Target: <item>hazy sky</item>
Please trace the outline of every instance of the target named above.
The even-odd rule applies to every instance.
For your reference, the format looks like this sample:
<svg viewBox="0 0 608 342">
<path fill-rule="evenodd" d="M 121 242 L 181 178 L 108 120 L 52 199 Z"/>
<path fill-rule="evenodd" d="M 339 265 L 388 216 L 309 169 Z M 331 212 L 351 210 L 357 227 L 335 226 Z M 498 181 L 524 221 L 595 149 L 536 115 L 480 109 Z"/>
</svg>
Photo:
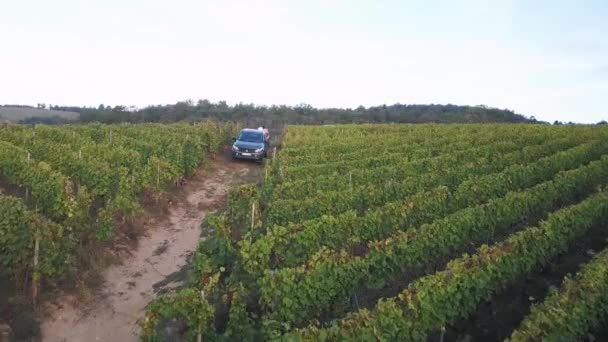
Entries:
<svg viewBox="0 0 608 342">
<path fill-rule="evenodd" d="M 608 0 L 590 1 L 454 1 L 371 1 L 343 0 L 261 1 L 109 0 L 3 0 L 0 7 L 0 103 L 77 105 L 120 104 L 141 106 L 202 98 L 261 104 L 290 104 L 307 103 L 321 107 L 351 107 L 393 103 L 429 103 L 480 104 L 509 109 L 545 120 L 593 122 L 608 118 Z"/>
</svg>

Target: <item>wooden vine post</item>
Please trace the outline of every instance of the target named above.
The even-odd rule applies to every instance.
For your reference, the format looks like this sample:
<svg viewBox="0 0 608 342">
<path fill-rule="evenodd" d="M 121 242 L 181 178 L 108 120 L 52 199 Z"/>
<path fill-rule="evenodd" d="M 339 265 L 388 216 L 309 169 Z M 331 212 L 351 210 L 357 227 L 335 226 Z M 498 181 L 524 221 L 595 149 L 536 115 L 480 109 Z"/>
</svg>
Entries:
<svg viewBox="0 0 608 342">
<path fill-rule="evenodd" d="M 30 193 L 29 188 L 27 185 L 25 188 L 25 198 L 26 202 L 29 201 Z M 27 162 L 29 163 L 31 160 L 31 156 L 30 152 L 28 152 L 27 157 Z"/>
<path fill-rule="evenodd" d="M 79 194 L 80 194 L 81 188 L 80 183 L 77 183 L 76 186 L 76 193 Z M 82 158 L 82 151 L 80 148 L 78 154 L 78 159 L 81 160 Z"/>
<path fill-rule="evenodd" d="M 39 227 L 37 227 L 34 238 L 35 242 L 34 243 L 33 269 L 32 284 L 32 298 L 34 306 L 36 305 L 38 293 L 39 284 L 40 280 L 40 276 L 38 268 L 39 260 L 40 236 Z"/>
<path fill-rule="evenodd" d="M 160 161 L 158 161 L 157 164 L 157 169 L 156 186 L 157 188 L 155 197 L 156 203 L 158 203 L 160 199 L 161 194 L 160 193 Z"/>
<path fill-rule="evenodd" d="M 199 322 L 198 327 L 197 342 L 202 342 L 202 322 Z M 205 295 L 204 290 L 202 290 L 200 291 L 201 297 L 201 302 L 204 302 L 205 298 Z"/>
<path fill-rule="evenodd" d="M 157 187 L 159 190 L 160 186 L 160 162 L 161 161 L 157 162 Z"/>
<path fill-rule="evenodd" d="M 252 203 L 251 221 L 251 229 L 253 229 L 255 225 L 255 202 Z"/>
</svg>

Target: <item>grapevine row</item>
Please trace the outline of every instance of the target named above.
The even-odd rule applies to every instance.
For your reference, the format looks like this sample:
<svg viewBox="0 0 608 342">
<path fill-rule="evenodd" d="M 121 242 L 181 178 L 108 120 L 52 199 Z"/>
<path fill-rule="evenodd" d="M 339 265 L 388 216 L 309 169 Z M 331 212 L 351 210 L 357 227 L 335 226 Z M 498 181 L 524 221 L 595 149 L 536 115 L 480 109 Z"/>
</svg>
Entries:
<svg viewBox="0 0 608 342">
<path fill-rule="evenodd" d="M 494 134 L 505 139 L 515 136 L 533 136 L 552 135 L 559 136 L 566 135 L 593 134 L 598 131 L 592 127 L 559 127 L 519 125 L 414 125 L 410 130 L 395 134 L 371 134 L 363 137 L 351 132 L 357 126 L 350 126 L 340 129 L 344 131 L 344 136 L 322 140 L 318 139 L 319 132 L 334 130 L 339 128 L 319 128 L 311 130 L 304 126 L 296 126 L 290 127 L 283 141 L 284 147 L 280 154 L 281 163 L 296 165 L 301 164 L 318 163 L 340 159 L 344 155 L 348 156 L 352 153 L 368 151 L 382 151 L 387 148 L 399 146 L 404 147 L 411 144 L 430 142 L 451 136 L 463 138 L 468 137 L 482 137 L 488 134 Z M 307 138 L 296 142 L 291 137 L 299 132 L 306 132 Z M 362 126 L 363 130 L 370 128 Z"/>
<path fill-rule="evenodd" d="M 469 206 L 481 204 L 491 198 L 503 196 L 508 192 L 528 187 L 551 178 L 559 171 L 573 168 L 597 158 L 608 151 L 608 143 L 600 143 L 582 145 L 539 160 L 529 165 L 515 164 L 496 174 L 490 174 L 462 182 L 452 190 L 443 186 L 427 191 L 416 193 L 403 202 L 397 201 L 369 211 L 359 218 L 353 210 L 337 216 L 327 216 L 286 226 L 272 226 L 265 235 L 255 241 L 244 240 L 241 246 L 241 253 L 245 266 L 251 273 L 256 274 L 266 268 L 293 266 L 305 261 L 323 246 L 337 249 L 377 240 L 385 239 L 394 232 L 427 223 Z M 530 159 L 525 155 L 515 159 L 521 162 L 536 160 L 537 156 L 533 155 Z M 278 256 L 272 264 L 270 259 L 272 255 Z M 542 149 L 548 153 L 551 149 Z"/>
<path fill-rule="evenodd" d="M 414 274 L 423 273 L 437 262 L 465 252 L 469 247 L 493 240 L 496 235 L 502 234 L 528 218 L 541 216 L 553 207 L 568 203 L 587 193 L 604 182 L 608 174 L 608 156 L 585 166 L 559 174 L 554 180 L 545 182 L 520 192 L 512 192 L 498 199 L 491 199 L 488 203 L 464 209 L 432 223 L 398 232 L 388 239 L 372 243 L 370 251 L 363 257 L 353 257 L 345 251 L 331 253 L 322 249 L 308 264 L 293 268 L 285 268 L 274 271 L 266 271 L 260 283 L 263 302 L 268 306 L 273 319 L 301 324 L 334 305 L 348 299 L 353 293 L 363 288 L 369 282 L 381 283 L 402 272 Z M 533 175 L 530 171 L 519 174 L 522 179 Z"/>
<path fill-rule="evenodd" d="M 442 154 L 429 158 L 425 158 L 408 162 L 407 160 L 397 165 L 379 167 L 372 169 L 355 169 L 340 175 L 321 175 L 293 181 L 272 181 L 272 199 L 295 199 L 315 196 L 321 192 L 339 191 L 350 190 L 357 187 L 374 185 L 381 186 L 389 182 L 396 182 L 401 181 L 408 176 L 420 176 L 417 171 L 421 172 L 433 170 L 433 164 L 436 168 L 447 167 L 449 163 L 458 163 L 460 159 L 473 158 L 466 156 L 468 152 L 477 153 L 479 157 L 495 158 L 496 153 L 491 152 L 491 146 L 502 146 L 511 140 L 522 141 L 522 146 L 540 144 L 546 141 L 552 141 L 567 139 L 580 143 L 607 137 L 600 131 L 592 131 L 585 134 L 568 134 L 563 137 L 559 135 L 539 140 L 529 136 L 502 141 L 498 140 L 485 146 L 472 145 L 469 149 L 458 153 L 454 156 L 449 154 Z M 280 175 L 275 178 L 281 179 Z M 527 145 L 523 141 L 528 141 Z M 486 154 L 481 153 L 486 150 Z"/>
<path fill-rule="evenodd" d="M 390 173 L 396 174 L 393 181 L 381 174 L 376 175 L 377 179 L 384 179 L 383 184 L 377 184 L 375 179 L 372 184 L 353 187 L 352 190 L 322 192 L 313 197 L 297 200 L 277 200 L 270 203 L 266 215 L 266 225 L 283 225 L 289 222 L 297 222 L 326 215 L 333 215 L 353 209 L 362 212 L 367 209 L 380 206 L 386 203 L 405 199 L 413 194 L 443 185 L 452 188 L 462 181 L 475 176 L 499 171 L 514 163 L 533 161 L 563 149 L 569 148 L 577 144 L 579 139 L 570 139 L 566 138 L 539 145 L 528 146 L 519 151 L 518 143 L 502 143 L 479 147 L 459 153 L 450 154 L 432 159 L 409 163 L 404 167 L 388 168 Z"/>
<path fill-rule="evenodd" d="M 433 142 L 424 146 L 411 145 L 401 146 L 402 150 L 397 152 L 380 154 L 377 152 L 372 156 L 350 160 L 342 160 L 320 164 L 304 165 L 300 164 L 293 166 L 286 165 L 282 163 L 282 179 L 286 182 L 300 179 L 334 174 L 343 175 L 347 174 L 353 170 L 362 169 L 372 171 L 376 168 L 401 165 L 422 159 L 426 159 L 451 154 L 461 154 L 475 146 L 486 146 L 494 144 L 498 141 L 502 141 L 507 142 L 511 145 L 531 144 L 539 144 L 546 140 L 538 136 L 511 136 L 504 139 L 499 139 L 494 135 L 479 137 L 471 137 L 451 138 L 451 141 L 441 141 L 439 138 L 437 143 Z M 503 151 L 497 150 L 497 154 Z"/>
<path fill-rule="evenodd" d="M 33 160 L 26 150 L 22 149 L 4 141 L 0 141 L 0 171 L 4 182 L 20 188 L 27 201 L 31 198 L 33 206 L 50 218 L 58 222 L 62 222 L 75 214 L 77 195 L 70 180 L 63 175 L 55 171 L 46 163 Z"/>
<path fill-rule="evenodd" d="M 347 153 L 368 148 L 374 135 L 368 134 L 362 135 L 355 132 L 350 132 L 347 128 L 348 136 L 338 137 L 321 137 L 319 131 L 313 133 L 306 138 L 296 141 L 291 134 L 287 134 L 283 142 L 286 146 L 282 153 L 282 157 L 287 158 L 302 156 L 331 153 L 336 154 Z M 421 142 L 431 140 L 435 135 L 436 130 L 431 126 L 419 126 L 407 131 L 399 131 L 380 134 L 384 139 L 373 144 L 381 147 L 385 147 L 397 144 L 403 145 L 409 143 Z M 458 135 L 458 132 L 463 130 L 463 126 L 453 126 L 451 127 L 444 127 L 445 131 L 450 131 L 452 135 Z M 290 133 L 302 128 L 301 125 L 288 129 Z"/>
<path fill-rule="evenodd" d="M 156 196 L 194 171 L 234 135 L 237 125 L 208 122 L 199 124 L 145 125 L 99 125 L 33 126 L 5 125 L 0 128 L 0 193 L 13 195 L 3 197 L 0 207 L 3 229 L 0 229 L 0 262 L 5 262 L 0 272 L 9 275 L 13 280 L 44 276 L 47 282 L 60 278 L 73 270 L 73 263 L 77 247 L 95 238 L 108 239 L 117 220 L 129 219 L 137 212 L 139 196 L 150 193 Z M 40 263 L 39 269 L 32 270 L 31 253 L 35 239 L 38 240 Z"/>
<path fill-rule="evenodd" d="M 56 278 L 68 272 L 74 261 L 72 256 L 77 243 L 73 230 L 49 221 L 40 215 L 27 209 L 24 203 L 18 198 L 0 194 L 0 244 L 0 269 L 18 284 L 26 284 L 32 272 L 38 277 Z M 39 263 L 34 271 L 33 267 L 33 257 L 36 238 L 39 242 Z"/>
<path fill-rule="evenodd" d="M 382 156 L 393 157 L 401 156 L 403 158 L 410 160 L 433 156 L 444 151 L 454 151 L 468 147 L 474 144 L 480 145 L 490 143 L 499 140 L 507 140 L 522 137 L 517 132 L 509 131 L 491 133 L 489 131 L 482 134 L 475 135 L 462 133 L 447 135 L 437 138 L 432 138 L 425 134 L 423 137 L 415 136 L 399 136 L 398 139 L 387 139 L 384 135 L 382 140 L 369 143 L 366 148 L 359 149 L 355 149 L 351 152 L 339 154 L 339 158 L 334 154 L 327 160 L 318 160 L 319 154 L 308 154 L 304 153 L 293 158 L 285 158 L 283 149 L 280 155 L 284 173 L 292 173 L 288 170 L 301 171 L 296 165 L 304 169 L 310 168 L 313 169 L 328 168 L 332 165 L 357 166 L 356 161 Z M 537 135 L 535 139 L 541 139 L 542 135 Z M 450 146 L 455 143 L 457 146 Z M 317 158 L 316 162 L 313 158 Z"/>
<path fill-rule="evenodd" d="M 504 241 L 491 246 L 483 245 L 478 249 L 476 254 L 463 256 L 450 262 L 445 270 L 419 279 L 396 297 L 380 301 L 372 311 L 362 310 L 341 322 L 338 326 L 319 329 L 314 327 L 300 331 L 284 339 L 289 340 L 376 340 L 425 341 L 429 334 L 460 318 L 465 318 L 470 314 L 485 300 L 566 250 L 573 243 L 597 224 L 604 224 L 608 219 L 608 193 L 602 192 L 575 205 L 555 212 L 539 225 L 514 234 Z"/>
<path fill-rule="evenodd" d="M 608 319 L 608 248 L 594 256 L 593 260 L 583 267 L 577 275 L 573 278 L 566 277 L 560 291 L 553 290 L 541 304 L 532 307 L 531 312 L 512 334 L 510 341 L 536 341 L 545 340 L 549 341 L 566 340 L 570 341 L 581 340 L 589 330 L 597 328 Z"/>
</svg>

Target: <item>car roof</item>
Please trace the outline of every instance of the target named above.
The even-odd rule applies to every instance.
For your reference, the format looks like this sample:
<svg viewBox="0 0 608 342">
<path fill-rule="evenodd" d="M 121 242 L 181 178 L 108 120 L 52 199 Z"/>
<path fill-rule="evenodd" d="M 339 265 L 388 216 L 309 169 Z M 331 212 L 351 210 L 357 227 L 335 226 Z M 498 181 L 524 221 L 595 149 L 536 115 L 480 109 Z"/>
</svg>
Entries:
<svg viewBox="0 0 608 342">
<path fill-rule="evenodd" d="M 262 133 L 262 131 L 256 129 L 248 128 L 244 128 L 246 129 L 242 129 L 242 132 L 246 131 L 247 132 L 258 132 Z"/>
</svg>

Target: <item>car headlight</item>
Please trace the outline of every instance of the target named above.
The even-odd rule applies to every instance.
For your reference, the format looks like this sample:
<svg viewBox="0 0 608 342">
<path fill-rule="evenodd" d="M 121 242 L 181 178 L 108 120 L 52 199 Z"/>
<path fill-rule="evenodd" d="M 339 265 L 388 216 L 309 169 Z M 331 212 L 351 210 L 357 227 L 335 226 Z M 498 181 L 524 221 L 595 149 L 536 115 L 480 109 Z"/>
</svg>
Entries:
<svg viewBox="0 0 608 342">
<path fill-rule="evenodd" d="M 239 151 L 239 148 L 237 146 L 233 145 L 232 148 L 233 151 Z"/>
<path fill-rule="evenodd" d="M 258 148 L 260 149 L 256 149 L 255 152 L 258 153 L 262 152 L 263 150 L 263 148 Z"/>
</svg>

